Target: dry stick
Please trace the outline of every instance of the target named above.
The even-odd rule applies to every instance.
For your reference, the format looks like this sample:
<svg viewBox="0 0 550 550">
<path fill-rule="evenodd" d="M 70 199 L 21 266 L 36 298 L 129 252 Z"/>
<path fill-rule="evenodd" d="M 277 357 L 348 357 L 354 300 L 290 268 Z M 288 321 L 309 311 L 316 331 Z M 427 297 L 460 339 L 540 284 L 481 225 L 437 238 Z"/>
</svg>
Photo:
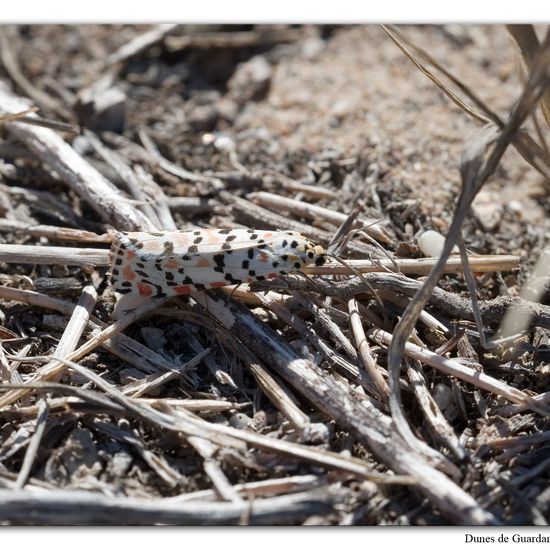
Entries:
<svg viewBox="0 0 550 550">
<path fill-rule="evenodd" d="M 232 342 L 228 341 L 226 343 L 231 346 L 245 363 L 259 386 L 267 397 L 276 408 L 287 418 L 294 429 L 298 430 L 301 436 L 304 441 L 325 441 L 329 438 L 326 426 L 321 423 L 317 423 L 313 424 L 307 414 L 302 411 L 297 403 L 295 398 L 285 386 L 274 379 L 271 375 L 265 368 L 260 361 L 240 340 L 232 339 Z"/>
<path fill-rule="evenodd" d="M 109 266 L 109 253 L 108 249 L 6 244 L 0 244 L 0 262 L 43 265 L 54 264 L 77 266 Z M 323 266 L 307 267 L 303 268 L 304 273 L 312 275 L 353 275 L 358 271 L 362 273 L 383 272 L 392 271 L 396 265 L 401 273 L 421 275 L 428 274 L 439 258 L 420 258 L 422 259 L 370 260 L 346 260 L 347 266 L 334 262 L 329 262 Z M 473 271 L 477 272 L 508 271 L 516 269 L 519 264 L 519 257 L 510 255 L 469 256 L 469 261 Z M 461 272 L 463 268 L 460 258 L 453 257 L 446 260 L 444 267 L 444 273 L 452 273 Z M 110 237 L 99 236 L 102 242 L 110 242 Z"/>
<path fill-rule="evenodd" d="M 169 200 L 163 189 L 153 178 L 149 173 L 144 170 L 142 166 L 138 165 L 134 167 L 135 176 L 142 187 L 146 189 L 148 194 L 151 198 L 152 202 L 151 206 L 153 207 L 160 222 L 160 226 L 165 230 L 170 231 L 174 231 L 178 229 L 177 225 L 173 217 L 170 209 Z"/>
<path fill-rule="evenodd" d="M 19 187 L 14 185 L 10 186 L 4 184 L 0 184 L 0 190 L 9 196 L 14 195 L 22 198 L 27 201 L 28 206 L 35 206 L 40 210 L 46 209 L 49 211 L 64 223 L 73 227 L 82 228 L 92 224 L 97 225 L 95 222 L 90 222 L 81 216 L 76 214 L 73 208 L 64 202 L 61 195 L 46 191 L 40 191 L 36 189 L 31 189 Z M 36 160 L 35 155 L 31 152 L 27 150 L 34 163 Z M 13 211 L 9 213 L 13 215 Z"/>
<path fill-rule="evenodd" d="M 373 290 L 385 289 L 401 293 L 412 298 L 420 288 L 422 283 L 398 274 L 388 273 L 369 273 L 362 276 L 367 280 L 368 286 L 364 281 L 357 277 L 335 283 L 326 281 L 322 279 L 316 279 L 314 283 L 302 277 L 290 274 L 281 279 L 252 284 L 252 288 L 256 291 L 272 288 L 292 290 L 307 290 L 320 293 L 329 296 L 335 296 L 344 300 L 361 293 L 369 293 Z M 482 318 L 485 323 L 501 321 L 505 314 L 511 310 L 516 310 L 522 317 L 530 316 L 535 325 L 545 328 L 550 328 L 550 306 L 545 305 L 517 297 L 507 296 L 500 296 L 494 299 L 479 302 Z M 429 304 L 453 317 L 461 319 L 474 320 L 473 313 L 470 300 L 436 287 L 429 299 Z"/>
<path fill-rule="evenodd" d="M 355 270 L 362 273 L 381 272 L 392 272 L 397 268 L 400 273 L 422 275 L 428 274 L 440 258 L 398 259 L 387 260 L 378 258 L 373 260 L 345 260 L 348 267 L 337 263 L 327 262 L 324 266 L 307 267 L 303 268 L 304 273 L 314 275 L 353 275 Z M 519 268 L 519 257 L 511 255 L 481 255 L 468 257 L 474 272 L 510 271 Z M 457 273 L 463 270 L 460 258 L 452 257 L 446 260 L 444 267 L 444 273 Z"/>
<path fill-rule="evenodd" d="M 252 202 L 235 196 L 226 191 L 219 191 L 219 198 L 231 206 L 231 211 L 236 219 L 245 223 L 250 226 L 268 227 L 296 231 L 308 237 L 317 242 L 328 243 L 332 241 L 333 233 L 319 229 L 314 227 L 288 218 L 288 217 L 259 206 Z M 380 255 L 380 251 L 371 246 L 356 242 L 351 242 L 346 245 L 350 251 L 359 252 L 364 256 L 373 255 Z"/>
<path fill-rule="evenodd" d="M 322 326 L 332 338 L 336 344 L 340 346 L 345 353 L 350 357 L 352 361 L 357 361 L 358 354 L 355 348 L 340 328 L 326 311 L 324 305 L 318 305 L 307 296 L 297 292 L 294 298 L 290 298 L 287 302 L 291 304 L 296 301 L 308 311 L 311 313 L 315 322 Z"/>
<path fill-rule="evenodd" d="M 124 182 L 131 196 L 138 201 L 143 203 L 140 207 L 143 212 L 154 225 L 156 230 L 160 229 L 160 223 L 155 211 L 148 202 L 148 198 L 141 188 L 139 181 L 131 167 L 122 158 L 117 152 L 111 150 L 103 144 L 99 138 L 94 133 L 89 130 L 85 130 L 84 134 L 96 152 L 108 165 L 112 167 Z"/>
<path fill-rule="evenodd" d="M 101 344 L 105 348 L 137 368 L 147 373 L 157 373 L 159 369 L 179 375 L 178 368 L 158 354 L 136 341 L 123 334 L 119 333 L 110 340 Z M 34 306 L 57 311 L 65 315 L 71 315 L 75 307 L 72 302 L 44 295 L 36 292 L 0 286 L 0 299 L 22 302 Z M 102 329 L 108 326 L 100 320 L 91 315 L 90 328 L 95 329 Z M 0 399 L 0 404 L 6 405 L 5 400 Z"/>
<path fill-rule="evenodd" d="M 460 230 L 457 236 L 457 243 L 459 247 L 460 255 L 464 269 L 464 277 L 466 281 L 470 297 L 472 310 L 478 331 L 481 345 L 485 349 L 489 348 L 485 335 L 481 313 L 479 307 L 477 295 L 478 290 L 477 289 L 474 276 L 469 263 L 465 244 L 462 235 L 462 231 Z"/>
<path fill-rule="evenodd" d="M 197 452 L 201 457 L 203 462 L 202 465 L 205 473 L 211 481 L 216 491 L 221 499 L 235 503 L 244 501 L 237 490 L 233 487 L 225 475 L 218 462 L 215 461 L 214 457 L 219 448 L 218 442 L 214 443 L 202 437 L 191 435 L 187 435 L 187 441 Z"/>
<path fill-rule="evenodd" d="M 257 481 L 240 484 L 236 484 L 234 487 L 242 496 L 253 497 L 267 495 L 276 495 L 282 493 L 288 494 L 294 492 L 308 490 L 327 485 L 327 481 L 325 476 L 320 476 L 308 474 L 279 478 L 273 478 L 261 481 Z M 200 490 L 191 493 L 187 493 L 171 497 L 165 498 L 163 502 L 180 502 L 198 501 L 205 502 L 215 500 L 216 494 L 211 490 Z"/>
<path fill-rule="evenodd" d="M 108 57 L 106 61 L 106 65 L 113 65 L 121 63 L 136 55 L 140 54 L 146 49 L 156 44 L 165 38 L 167 34 L 177 28 L 179 24 L 160 24 L 153 27 L 153 28 L 146 32 L 137 36 L 133 39 L 122 46 Z"/>
<path fill-rule="evenodd" d="M 270 310 L 295 330 L 316 349 L 335 367 L 344 372 L 347 378 L 350 378 L 358 383 L 363 385 L 366 389 L 370 389 L 369 385 L 369 381 L 363 379 L 361 371 L 355 363 L 352 363 L 337 353 L 320 338 L 313 328 L 283 305 L 277 302 L 273 302 L 267 297 L 259 293 L 255 295 L 262 305 Z M 354 359 L 356 359 L 356 353 L 353 348 Z"/>
<path fill-rule="evenodd" d="M 533 69 L 519 101 L 512 110 L 506 127 L 496 136 L 494 130 L 486 131 L 465 149 L 461 165 L 461 172 L 463 187 L 441 256 L 430 274 L 405 311 L 400 322 L 396 326 L 388 355 L 388 368 L 390 375 L 390 408 L 400 434 L 413 446 L 418 441 L 408 426 L 402 407 L 399 384 L 401 362 L 407 341 L 422 310 L 428 301 L 443 271 L 443 267 L 456 243 L 464 219 L 475 196 L 487 179 L 493 172 L 516 132 L 543 91 L 548 79 L 547 66 L 549 51 L 546 55 L 541 55 Z M 494 142 L 495 146 L 487 159 L 484 163 L 483 156 Z M 550 44 L 550 32 L 548 32 L 544 44 L 543 53 Z"/>
<path fill-rule="evenodd" d="M 151 225 L 144 216 L 128 203 L 112 184 L 108 181 L 87 162 L 69 145 L 52 130 L 28 125 L 20 122 L 12 122 L 5 125 L 9 132 L 25 143 L 30 150 L 41 160 L 53 168 L 64 182 L 70 186 L 78 195 L 89 203 L 107 223 L 111 223 L 121 230 L 153 229 Z M 28 101 L 13 94 L 2 84 L 0 88 L 0 112 L 14 112 L 28 108 Z"/>
<path fill-rule="evenodd" d="M 394 291 L 386 290 L 379 290 L 376 295 L 381 299 L 389 302 L 404 310 L 407 306 L 410 300 Z M 444 334 L 449 332 L 448 328 L 425 310 L 423 310 L 418 319 L 427 326 L 431 330 L 435 332 L 439 331 Z"/>
<path fill-rule="evenodd" d="M 132 447 L 157 475 L 172 488 L 185 482 L 185 477 L 178 472 L 169 465 L 165 458 L 157 455 L 145 447 L 144 443 L 133 433 L 128 429 L 124 429 L 111 423 L 99 421 L 97 418 L 88 424 L 94 430 L 102 432 L 116 440 L 121 441 Z"/>
<path fill-rule="evenodd" d="M 76 266 L 109 266 L 109 249 L 104 249 L 46 246 L 4 244 L 0 246 L 0 262 L 39 265 L 58 264 Z"/>
<path fill-rule="evenodd" d="M 55 113 L 63 118 L 67 116 L 68 112 L 59 102 L 33 85 L 23 74 L 19 68 L 19 64 L 12 50 L 13 40 L 13 36 L 7 37 L 9 27 L 4 27 L 0 32 L 0 57 L 5 68 L 9 75 L 21 90 L 35 101 L 39 106 Z M 22 111 L 29 107 L 29 105 L 23 105 L 19 108 L 10 109 L 11 112 Z M 9 39 L 11 40 L 11 45 Z"/>
<path fill-rule="evenodd" d="M 245 514 L 251 524 L 258 525 L 294 524 L 314 515 L 324 516 L 334 510 L 335 506 L 345 499 L 341 491 L 314 490 L 263 499 L 257 499 L 252 502 L 167 502 L 163 499 L 152 500 L 107 496 L 97 493 L 61 490 L 44 492 L 0 490 L 0 521 L 12 524 L 63 525 L 187 525 L 191 526 L 204 525 L 237 525 Z"/>
<path fill-rule="evenodd" d="M 418 360 L 446 374 L 456 377 L 483 389 L 504 397 L 514 403 L 520 404 L 544 416 L 549 414 L 548 409 L 522 391 L 512 387 L 499 380 L 453 360 L 411 343 L 407 341 L 404 351 L 405 355 Z M 396 336 L 380 329 L 372 329 L 366 334 L 380 345 L 391 346 Z"/>
<path fill-rule="evenodd" d="M 213 198 L 201 197 L 168 197 L 167 200 L 168 207 L 172 210 L 191 216 L 192 215 L 204 214 L 213 212 L 221 203 Z"/>
<path fill-rule="evenodd" d="M 234 48 L 253 48 L 261 46 L 268 46 L 288 42 L 294 42 L 304 38 L 304 34 L 303 29 L 299 28 L 274 29 L 264 28 L 247 31 L 243 31 L 237 32 L 233 31 L 205 32 L 194 33 L 186 32 L 185 36 L 178 36 L 168 37 L 166 46 L 169 51 L 174 52 L 189 48 L 221 48 L 225 49 Z"/>
<path fill-rule="evenodd" d="M 185 374 L 186 371 L 195 367 L 201 363 L 203 359 L 211 353 L 212 349 L 207 347 L 206 349 L 196 355 L 191 359 L 176 369 L 163 373 L 155 373 L 145 378 L 147 379 L 139 380 L 127 384 L 122 390 L 124 393 L 133 397 L 139 397 L 145 393 L 161 387 L 170 381 Z"/>
<path fill-rule="evenodd" d="M 81 298 L 76 306 L 64 332 L 60 339 L 55 352 L 61 356 L 68 356 L 76 347 L 89 320 L 89 317 L 95 306 L 97 299 L 97 293 L 93 286 L 87 286 L 82 292 Z M 16 481 L 15 488 L 22 489 L 26 482 L 30 474 L 39 445 L 45 429 L 49 409 L 46 398 L 42 398 L 39 403 L 39 409 L 36 422 L 36 428 L 26 452 L 23 463 Z"/>
<path fill-rule="evenodd" d="M 297 181 L 273 169 L 263 169 L 261 172 L 261 176 L 270 182 L 273 180 L 276 182 L 277 188 L 281 186 L 290 191 L 304 194 L 317 199 L 333 199 L 337 198 L 338 194 L 335 190 L 328 189 L 317 185 L 305 184 Z"/>
<path fill-rule="evenodd" d="M 51 382 L 35 382 L 33 383 L 13 383 L 0 385 L 0 390 L 19 389 L 32 389 L 37 394 L 54 391 L 61 394 L 68 394 L 69 397 L 51 398 L 49 402 L 50 412 L 61 411 L 66 411 L 71 409 L 80 410 L 82 404 L 88 404 L 94 406 L 99 411 L 122 416 L 126 413 L 126 409 L 104 398 L 103 394 L 64 384 Z M 212 415 L 217 413 L 243 409 L 251 406 L 251 402 L 239 403 L 219 400 L 201 399 L 144 398 L 140 398 L 140 402 L 147 403 L 156 408 L 162 408 L 167 406 L 176 410 L 182 408 L 201 415 Z M 29 416 L 36 417 L 38 410 L 38 405 L 6 407 L 2 408 L 2 414 L 11 415 L 19 417 Z"/>
<path fill-rule="evenodd" d="M 463 445 L 461 444 L 452 427 L 448 422 L 430 393 L 428 388 L 420 366 L 412 362 L 407 362 L 407 373 L 411 383 L 410 385 L 429 427 L 435 438 L 453 452 L 457 459 L 462 460 L 466 457 L 466 451 Z"/>
<path fill-rule="evenodd" d="M 348 308 L 350 316 L 350 324 L 357 348 L 359 357 L 364 367 L 375 386 L 379 397 L 385 400 L 389 393 L 389 388 L 380 372 L 380 368 L 377 364 L 372 355 L 368 343 L 363 327 L 361 317 L 359 311 L 357 301 L 352 297 L 348 302 Z"/>
<path fill-rule="evenodd" d="M 52 240 L 64 240 L 72 242 L 93 243 L 110 243 L 112 238 L 107 234 L 99 235 L 89 231 L 64 227 L 29 223 L 19 221 L 10 219 L 0 219 L 0 232 L 12 232 L 39 237 L 46 237 Z"/>
<path fill-rule="evenodd" d="M 277 211 L 283 210 L 311 219 L 321 219 L 336 225 L 344 223 L 348 217 L 346 214 L 313 204 L 267 192 L 262 191 L 248 194 L 246 198 L 262 206 Z M 359 216 L 356 220 L 352 227 L 364 227 L 365 232 L 382 243 L 388 244 L 393 241 L 391 235 L 380 224 L 381 220 L 363 216 Z"/>
<path fill-rule="evenodd" d="M 266 363 L 322 411 L 338 421 L 341 426 L 349 430 L 384 462 L 397 472 L 413 475 L 417 481 L 419 490 L 447 517 L 460 524 L 483 524 L 496 522 L 494 516 L 481 508 L 474 499 L 441 473 L 425 463 L 417 454 L 406 447 L 400 437 L 380 419 L 380 413 L 369 409 L 356 400 L 349 392 L 349 388 L 324 372 L 312 362 L 302 359 L 269 327 L 259 321 L 243 306 L 230 302 L 225 296 L 218 294 L 215 299 L 207 296 L 208 310 L 237 338 L 246 343 L 253 352 L 265 358 Z"/>
<path fill-rule="evenodd" d="M 38 405 L 38 412 L 35 424 L 35 430 L 28 445 L 23 462 L 14 485 L 14 489 L 18 490 L 22 489 L 27 481 L 31 471 L 44 433 L 49 412 L 49 408 L 47 400 L 44 398 L 40 398 Z"/>
</svg>

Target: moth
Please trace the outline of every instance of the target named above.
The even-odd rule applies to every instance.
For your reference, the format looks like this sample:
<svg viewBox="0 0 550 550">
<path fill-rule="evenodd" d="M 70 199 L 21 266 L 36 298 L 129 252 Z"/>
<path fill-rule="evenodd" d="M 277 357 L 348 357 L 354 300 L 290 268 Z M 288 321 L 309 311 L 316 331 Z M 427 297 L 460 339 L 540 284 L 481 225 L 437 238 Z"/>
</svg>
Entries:
<svg viewBox="0 0 550 550">
<path fill-rule="evenodd" d="M 308 265 L 323 265 L 326 260 L 326 252 L 322 246 L 317 245 L 297 232 L 255 230 L 251 229 L 199 229 L 193 230 L 154 232 L 114 232 L 110 256 L 111 262 L 110 280 L 115 290 L 122 294 L 138 295 L 144 298 L 183 295 L 196 291 L 204 290 L 268 279 L 294 271 L 298 271 Z"/>
</svg>

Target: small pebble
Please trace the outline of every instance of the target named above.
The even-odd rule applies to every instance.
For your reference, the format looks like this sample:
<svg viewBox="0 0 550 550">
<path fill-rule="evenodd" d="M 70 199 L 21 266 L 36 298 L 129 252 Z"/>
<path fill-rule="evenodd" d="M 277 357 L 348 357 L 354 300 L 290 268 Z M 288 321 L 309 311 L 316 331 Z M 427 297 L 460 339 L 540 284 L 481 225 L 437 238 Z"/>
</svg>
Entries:
<svg viewBox="0 0 550 550">
<path fill-rule="evenodd" d="M 251 418 L 246 415 L 242 413 L 236 413 L 231 416 L 229 420 L 230 425 L 235 428 L 240 429 L 245 429 L 250 428 L 253 422 Z"/>
<path fill-rule="evenodd" d="M 418 246 L 425 257 L 439 257 L 443 249 L 445 241 L 445 237 L 437 231 L 429 230 L 421 234 L 417 239 Z M 452 253 L 458 253 L 458 247 L 454 246 Z"/>
</svg>

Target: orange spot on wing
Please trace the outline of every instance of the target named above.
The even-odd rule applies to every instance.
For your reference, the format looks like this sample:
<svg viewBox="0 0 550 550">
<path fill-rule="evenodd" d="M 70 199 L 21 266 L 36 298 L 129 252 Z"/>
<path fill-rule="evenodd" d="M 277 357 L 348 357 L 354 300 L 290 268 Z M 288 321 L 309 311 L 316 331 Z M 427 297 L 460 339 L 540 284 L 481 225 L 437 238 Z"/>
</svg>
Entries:
<svg viewBox="0 0 550 550">
<path fill-rule="evenodd" d="M 265 276 L 270 279 L 274 278 L 278 276 L 278 273 L 270 273 Z"/>
<path fill-rule="evenodd" d="M 132 260 L 135 256 L 135 253 L 131 250 L 127 250 L 126 254 L 128 259 Z"/>
<path fill-rule="evenodd" d="M 218 244 L 222 241 L 219 236 L 218 236 L 213 233 L 211 235 L 210 233 L 207 237 L 206 243 L 209 244 Z"/>
<path fill-rule="evenodd" d="M 264 263 L 268 262 L 269 258 L 269 255 L 264 252 L 261 252 L 258 257 L 259 261 L 263 263 Z"/>
<path fill-rule="evenodd" d="M 271 232 L 267 232 L 263 234 L 264 238 L 268 238 L 273 236 L 273 233 Z"/>
<path fill-rule="evenodd" d="M 210 261 L 205 258 L 199 258 L 196 264 L 196 267 L 210 267 Z"/>
<path fill-rule="evenodd" d="M 123 276 L 126 280 L 131 281 L 135 279 L 136 275 L 129 264 L 123 270 L 122 272 Z"/>
<path fill-rule="evenodd" d="M 186 285 L 179 285 L 181 286 L 177 286 L 173 287 L 174 292 L 177 294 L 187 294 L 191 292 L 192 292 L 192 290 L 190 286 Z"/>
<path fill-rule="evenodd" d="M 152 295 L 153 291 L 152 287 L 149 285 L 142 283 L 138 283 L 137 285 L 140 296 L 149 297 Z"/>
<path fill-rule="evenodd" d="M 208 285 L 212 288 L 217 288 L 227 286 L 227 283 L 219 281 L 220 282 L 213 282 Z"/>
<path fill-rule="evenodd" d="M 177 260 L 173 259 L 171 259 L 164 264 L 164 268 L 165 267 L 169 269 L 174 269 L 178 268 L 180 264 L 179 263 Z"/>
</svg>

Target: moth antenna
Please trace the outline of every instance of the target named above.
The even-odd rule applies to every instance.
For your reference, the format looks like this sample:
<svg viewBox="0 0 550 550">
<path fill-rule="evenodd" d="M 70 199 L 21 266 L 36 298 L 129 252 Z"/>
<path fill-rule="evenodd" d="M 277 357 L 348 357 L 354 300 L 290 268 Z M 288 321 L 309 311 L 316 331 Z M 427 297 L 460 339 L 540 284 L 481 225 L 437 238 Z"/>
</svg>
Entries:
<svg viewBox="0 0 550 550">
<path fill-rule="evenodd" d="M 333 259 L 346 267 L 361 279 L 361 280 L 370 290 L 374 298 L 380 307 L 384 317 L 384 321 L 387 322 L 385 310 L 382 301 L 376 292 L 376 291 L 369 282 L 363 275 L 362 273 L 343 259 L 338 256 L 333 254 L 327 253 L 327 256 Z"/>
</svg>

